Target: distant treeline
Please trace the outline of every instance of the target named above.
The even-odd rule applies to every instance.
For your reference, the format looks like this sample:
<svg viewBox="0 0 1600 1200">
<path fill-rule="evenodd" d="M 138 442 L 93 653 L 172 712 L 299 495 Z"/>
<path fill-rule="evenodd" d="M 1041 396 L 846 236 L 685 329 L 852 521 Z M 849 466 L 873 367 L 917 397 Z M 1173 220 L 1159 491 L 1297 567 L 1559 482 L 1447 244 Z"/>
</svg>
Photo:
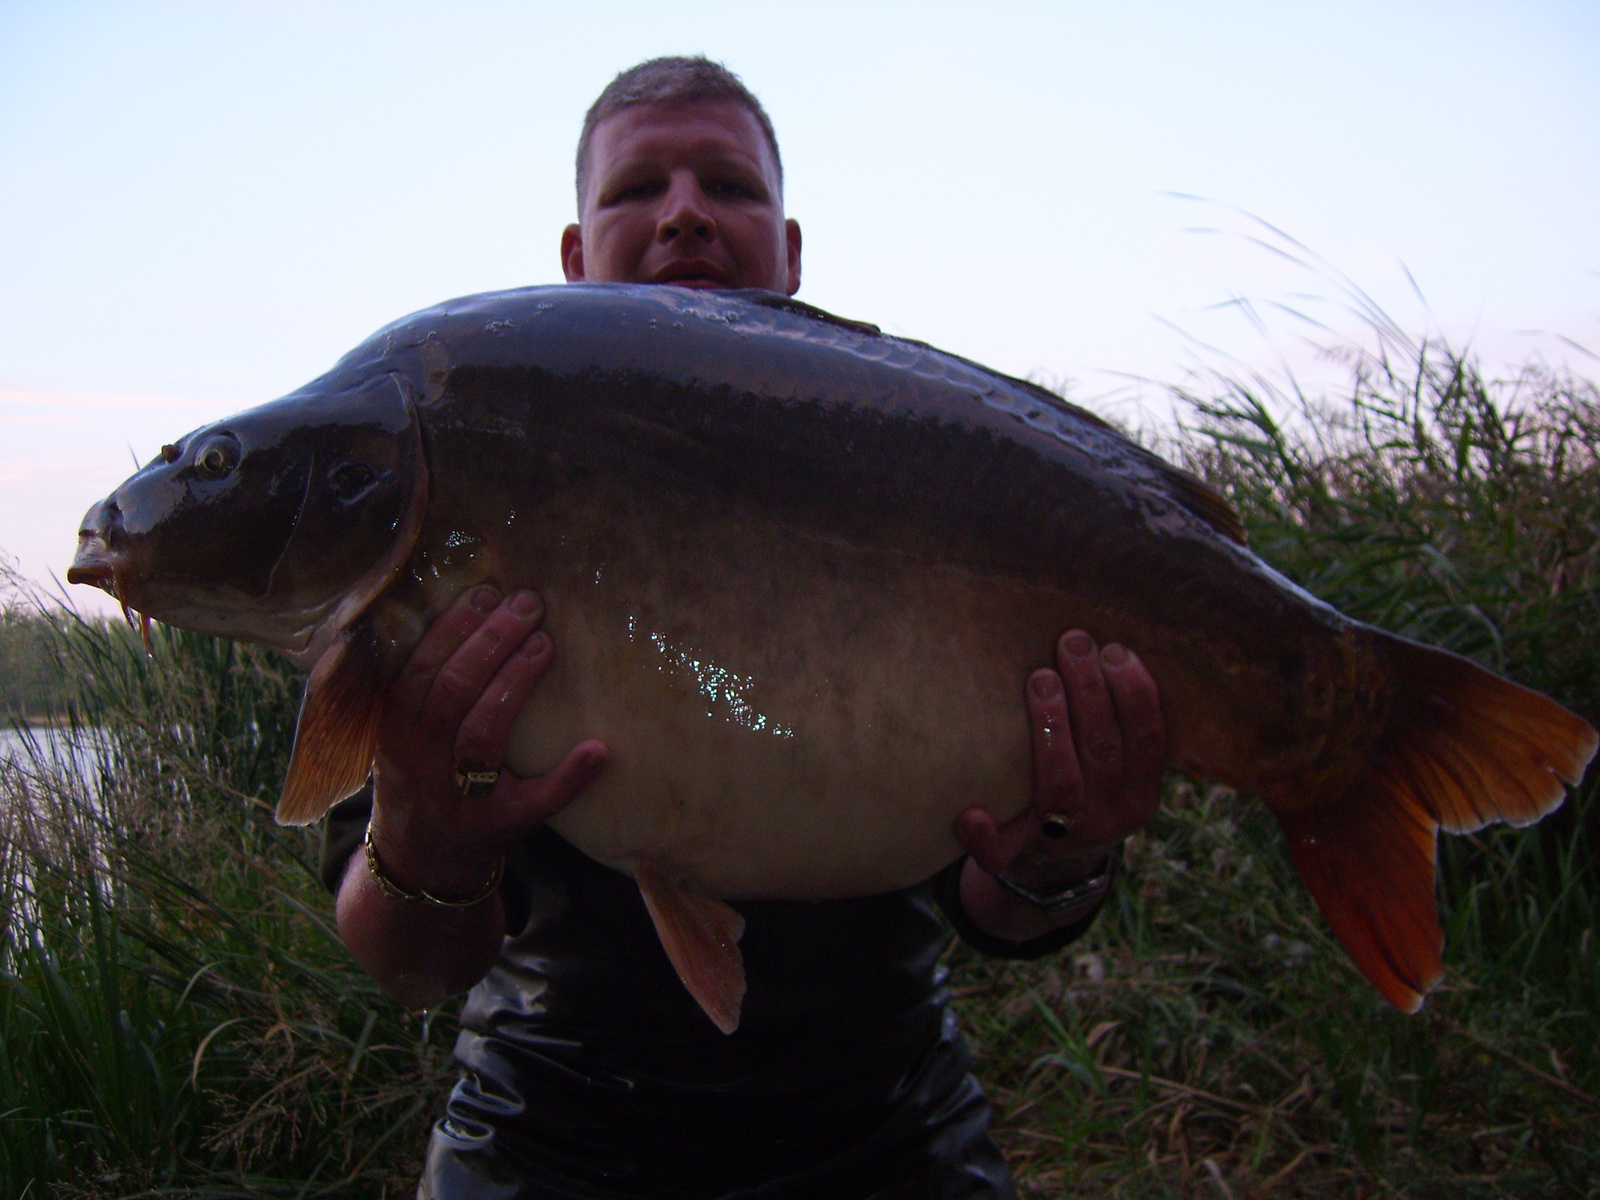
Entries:
<svg viewBox="0 0 1600 1200">
<path fill-rule="evenodd" d="M 74 619 L 64 614 L 52 614 L 21 606 L 0 607 L 0 712 L 6 720 L 37 720 L 61 715 L 65 710 L 69 694 L 68 670 L 60 656 L 61 636 L 60 624 Z"/>
</svg>

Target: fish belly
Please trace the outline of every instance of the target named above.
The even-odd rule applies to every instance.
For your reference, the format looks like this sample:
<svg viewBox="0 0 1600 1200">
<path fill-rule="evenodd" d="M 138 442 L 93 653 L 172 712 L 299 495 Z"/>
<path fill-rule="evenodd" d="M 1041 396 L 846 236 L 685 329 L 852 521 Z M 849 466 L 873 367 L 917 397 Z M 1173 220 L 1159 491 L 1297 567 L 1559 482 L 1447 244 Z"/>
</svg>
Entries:
<svg viewBox="0 0 1600 1200">
<path fill-rule="evenodd" d="M 876 893 L 917 884 L 960 855 L 953 819 L 978 804 L 1004 823 L 1030 802 L 1031 765 L 1024 685 L 1030 670 L 1049 662 L 1065 600 L 1047 588 L 745 517 L 701 521 L 692 529 L 581 530 L 581 518 L 567 512 L 561 540 L 530 555 L 545 565 L 540 578 L 520 580 L 544 590 L 557 660 L 515 725 L 507 764 L 521 774 L 542 774 L 582 738 L 599 737 L 613 753 L 601 777 L 550 824 L 591 857 L 625 872 L 646 863 L 695 889 L 726 898 L 823 899 Z"/>
</svg>

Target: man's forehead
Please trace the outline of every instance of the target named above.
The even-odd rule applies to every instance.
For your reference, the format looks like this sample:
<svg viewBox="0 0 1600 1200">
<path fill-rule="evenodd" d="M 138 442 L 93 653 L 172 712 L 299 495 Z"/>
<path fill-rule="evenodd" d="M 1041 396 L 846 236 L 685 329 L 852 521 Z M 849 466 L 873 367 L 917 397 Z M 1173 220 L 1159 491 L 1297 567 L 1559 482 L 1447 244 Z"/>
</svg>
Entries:
<svg viewBox="0 0 1600 1200">
<path fill-rule="evenodd" d="M 668 152 L 738 154 L 752 158 L 765 170 L 775 171 L 775 161 L 759 122 L 747 108 L 734 101 L 720 98 L 685 102 L 645 102 L 629 106 L 610 115 L 595 127 L 591 149 L 592 158 L 630 157 Z"/>
</svg>

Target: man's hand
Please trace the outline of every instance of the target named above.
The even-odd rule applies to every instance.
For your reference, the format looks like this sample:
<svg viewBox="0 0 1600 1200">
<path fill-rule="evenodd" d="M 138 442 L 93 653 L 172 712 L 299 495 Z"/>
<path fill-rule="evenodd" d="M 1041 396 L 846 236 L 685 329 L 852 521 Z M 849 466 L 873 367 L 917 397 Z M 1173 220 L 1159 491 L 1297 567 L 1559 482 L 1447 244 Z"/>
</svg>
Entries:
<svg viewBox="0 0 1600 1200">
<path fill-rule="evenodd" d="M 1116 643 L 1098 651 L 1090 635 L 1075 629 L 1063 635 L 1057 646 L 1057 670 L 1041 669 L 1030 677 L 1026 690 L 1032 730 L 1035 787 L 1033 805 L 1000 828 L 984 808 L 971 807 L 958 816 L 954 832 L 969 855 L 961 880 L 961 899 L 968 916 L 985 931 L 1010 941 L 1027 941 L 1084 916 L 1091 902 L 1069 912 L 1044 912 L 1001 886 L 994 877 L 1003 874 L 1038 895 L 1058 893 L 1099 873 L 1109 853 L 1155 814 L 1165 762 L 1165 733 L 1155 683 L 1136 655 Z M 1050 827 L 1065 829 L 1060 837 L 1046 834 Z"/>
<path fill-rule="evenodd" d="M 480 894 L 505 854 L 536 825 L 563 809 L 599 773 L 607 758 L 605 745 L 591 739 L 572 749 L 555 769 L 540 778 L 521 779 L 502 767 L 512 724 L 553 659 L 550 637 L 537 630 L 544 604 L 533 592 L 518 592 L 503 601 L 493 587 L 480 587 L 463 596 L 432 624 L 387 695 L 379 736 L 371 833 L 380 868 L 402 891 L 465 900 Z M 505 933 L 504 912 L 496 892 L 469 907 L 449 908 L 398 899 L 378 887 L 360 851 L 350 858 L 337 898 L 338 928 L 352 954 L 392 998 L 416 1007 L 432 1005 L 475 984 L 493 964 Z M 491 792 L 466 795 L 456 778 L 461 770 L 502 772 Z"/>
<path fill-rule="evenodd" d="M 545 609 L 538 594 L 522 590 L 502 600 L 495 588 L 484 584 L 464 595 L 432 624 L 389 691 L 380 728 L 375 774 L 374 844 L 386 872 L 403 888 L 445 896 L 471 895 L 490 877 L 499 858 L 538 824 L 559 812 L 596 776 L 606 760 L 606 747 L 595 739 L 579 744 L 547 775 L 527 780 L 501 769 L 512 724 L 553 659 L 550 636 L 536 629 Z M 488 795 L 464 795 L 456 776 L 459 771 L 502 772 Z"/>
</svg>

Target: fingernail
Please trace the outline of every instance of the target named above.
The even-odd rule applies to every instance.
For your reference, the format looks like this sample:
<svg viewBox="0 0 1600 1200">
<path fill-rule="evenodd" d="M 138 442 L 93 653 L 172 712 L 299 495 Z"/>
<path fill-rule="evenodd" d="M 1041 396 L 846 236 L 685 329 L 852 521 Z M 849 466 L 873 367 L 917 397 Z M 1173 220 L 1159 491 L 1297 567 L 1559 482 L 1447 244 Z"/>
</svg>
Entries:
<svg viewBox="0 0 1600 1200">
<path fill-rule="evenodd" d="M 1075 658 L 1085 658 L 1092 654 L 1094 647 L 1093 640 L 1084 632 L 1078 631 L 1065 636 L 1064 643 L 1069 655 Z"/>
<path fill-rule="evenodd" d="M 1053 672 L 1040 672 L 1033 677 L 1031 684 L 1034 695 L 1040 699 L 1048 699 L 1057 694 L 1060 685 L 1058 676 Z"/>
<path fill-rule="evenodd" d="M 1107 665 L 1113 667 L 1120 667 L 1126 664 L 1130 657 L 1129 652 L 1119 644 L 1114 643 L 1109 645 L 1102 650 L 1102 661 Z"/>
<path fill-rule="evenodd" d="M 513 594 L 509 601 L 510 610 L 520 616 L 531 616 L 540 609 L 540 599 L 536 593 L 524 590 Z"/>
<path fill-rule="evenodd" d="M 542 656 L 548 651 L 550 644 L 550 639 L 542 630 L 526 639 L 520 650 L 522 656 L 531 660 Z"/>
<path fill-rule="evenodd" d="M 493 611 L 498 606 L 500 599 L 498 590 L 491 585 L 480 586 L 474 593 L 471 602 L 473 608 L 481 613 L 487 614 Z"/>
</svg>

